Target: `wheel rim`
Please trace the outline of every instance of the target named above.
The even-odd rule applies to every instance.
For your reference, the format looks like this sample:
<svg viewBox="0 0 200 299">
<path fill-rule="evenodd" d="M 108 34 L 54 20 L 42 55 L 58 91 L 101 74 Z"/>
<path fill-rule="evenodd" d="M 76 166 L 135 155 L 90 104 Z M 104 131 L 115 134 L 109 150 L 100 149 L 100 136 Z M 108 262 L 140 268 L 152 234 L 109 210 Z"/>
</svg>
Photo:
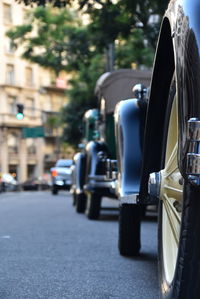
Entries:
<svg viewBox="0 0 200 299">
<path fill-rule="evenodd" d="M 183 180 L 179 170 L 177 161 L 178 143 L 178 115 L 177 110 L 178 104 L 176 94 L 172 104 L 171 114 L 170 116 L 166 150 L 165 163 L 165 168 L 161 172 L 161 188 L 160 197 L 163 202 L 162 215 L 162 245 L 163 259 L 164 273 L 166 281 L 169 285 L 172 281 L 174 276 L 176 265 L 179 244 L 180 232 L 181 218 L 182 210 L 183 188 Z"/>
</svg>

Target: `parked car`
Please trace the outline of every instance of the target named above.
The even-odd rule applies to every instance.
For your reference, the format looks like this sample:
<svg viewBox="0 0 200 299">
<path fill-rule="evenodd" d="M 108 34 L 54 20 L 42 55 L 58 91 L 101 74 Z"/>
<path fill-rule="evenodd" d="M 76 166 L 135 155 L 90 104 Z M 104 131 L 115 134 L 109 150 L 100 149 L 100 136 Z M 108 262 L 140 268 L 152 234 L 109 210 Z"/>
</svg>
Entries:
<svg viewBox="0 0 200 299">
<path fill-rule="evenodd" d="M 18 191 L 20 189 L 19 184 L 19 182 L 9 173 L 5 173 L 1 175 L 0 182 L 0 190 L 1 192 L 10 191 Z"/>
<path fill-rule="evenodd" d="M 159 204 L 158 234 L 159 278 L 161 298 L 176 299 L 200 299 L 200 273 L 199 269 L 200 257 L 200 148 L 200 61 L 200 29 L 199 24 L 200 2 L 196 0 L 171 0 L 162 22 L 153 71 L 147 117 L 145 123 L 145 130 L 142 157 L 142 166 L 136 192 L 135 193 L 132 175 L 135 166 L 131 163 L 132 158 L 130 149 L 134 147 L 135 138 L 131 133 L 135 126 L 132 122 L 127 126 L 125 121 L 117 117 L 116 127 L 118 128 L 118 141 L 119 165 L 128 164 L 129 173 L 123 177 L 123 167 L 119 168 L 119 185 L 129 186 L 120 198 L 121 203 L 127 208 L 127 227 L 132 226 L 128 232 L 127 255 L 133 255 L 139 253 L 140 231 L 134 229 L 136 214 L 132 211 L 132 207 L 144 204 Z M 128 106 L 131 112 L 128 100 L 120 103 L 116 109 L 119 117 Z M 123 136 L 129 136 L 125 143 Z"/>
<path fill-rule="evenodd" d="M 76 211 L 79 213 L 83 213 L 85 211 L 86 205 L 86 194 L 84 188 L 84 187 L 86 180 L 86 145 L 91 141 L 96 139 L 99 133 L 97 126 L 97 122 L 99 118 L 99 113 L 98 109 L 88 109 L 90 110 L 86 111 L 83 117 L 83 121 L 82 123 L 83 129 L 83 133 L 82 142 L 79 146 L 80 152 L 78 152 L 74 155 L 73 159 L 72 174 L 72 183 L 71 190 L 70 190 L 73 196 L 73 203 L 76 207 Z"/>
<path fill-rule="evenodd" d="M 50 182 L 47 178 L 47 176 L 43 177 L 35 178 L 31 178 L 27 180 L 21 185 L 23 190 L 26 191 L 30 190 L 35 191 L 42 190 L 46 190 L 50 188 Z"/>
<path fill-rule="evenodd" d="M 62 189 L 65 190 L 69 190 L 71 186 L 72 182 L 71 166 L 72 166 L 73 161 L 70 159 L 59 159 L 56 163 L 55 167 L 54 167 L 50 169 L 51 173 L 52 181 L 52 194 L 54 195 L 58 194 L 58 191 Z"/>
<path fill-rule="evenodd" d="M 114 121 L 114 112 L 115 106 L 119 101 L 134 97 L 133 96 L 132 88 L 139 80 L 147 86 L 150 82 L 151 71 L 142 71 L 126 69 L 123 69 L 103 74 L 97 81 L 95 89 L 95 92 L 98 99 L 99 107 L 99 117 L 97 125 L 98 125 L 99 133 L 94 141 L 89 142 L 86 147 L 86 160 L 85 183 L 85 191 L 87 195 L 87 201 L 86 214 L 89 219 L 97 219 L 99 216 L 101 208 L 101 200 L 103 196 L 106 196 L 114 199 L 118 199 L 118 189 L 116 189 L 117 178 L 116 149 L 116 145 Z M 136 107 L 140 114 L 145 114 L 145 104 L 140 107 Z"/>
</svg>

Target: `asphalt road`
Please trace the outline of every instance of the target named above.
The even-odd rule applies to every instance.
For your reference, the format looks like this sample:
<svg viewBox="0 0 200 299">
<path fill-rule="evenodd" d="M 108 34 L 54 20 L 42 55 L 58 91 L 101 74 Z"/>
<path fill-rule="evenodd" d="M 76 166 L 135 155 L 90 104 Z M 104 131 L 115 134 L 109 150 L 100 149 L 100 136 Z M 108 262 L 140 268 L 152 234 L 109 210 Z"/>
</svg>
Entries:
<svg viewBox="0 0 200 299">
<path fill-rule="evenodd" d="M 108 208 L 115 206 L 115 201 L 104 199 L 103 204 L 106 208 L 102 210 L 100 221 L 90 221 L 83 215 L 77 214 L 72 206 L 72 201 L 69 193 L 61 192 L 57 196 L 53 196 L 48 192 L 23 192 L 19 193 L 0 193 L 0 299 L 35 299 L 39 298 L 52 299 L 77 298 L 90 299 L 107 299 L 111 298 L 127 299 L 131 298 L 136 299 L 158 299 L 157 260 L 157 227 L 155 219 L 145 220 L 142 224 L 142 247 L 141 256 L 137 258 L 124 258 L 119 255 L 117 245 L 118 226 L 117 221 L 117 211 Z"/>
</svg>

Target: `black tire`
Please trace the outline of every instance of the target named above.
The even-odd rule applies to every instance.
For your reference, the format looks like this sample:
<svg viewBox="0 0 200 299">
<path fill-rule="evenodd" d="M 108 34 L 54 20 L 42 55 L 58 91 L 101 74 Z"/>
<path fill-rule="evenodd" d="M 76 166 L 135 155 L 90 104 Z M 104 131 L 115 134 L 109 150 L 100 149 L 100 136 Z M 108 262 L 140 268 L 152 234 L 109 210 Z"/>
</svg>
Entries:
<svg viewBox="0 0 200 299">
<path fill-rule="evenodd" d="M 57 195 L 58 194 L 58 190 L 54 185 L 52 188 L 52 193 L 53 195 Z"/>
<path fill-rule="evenodd" d="M 140 240 L 140 234 L 141 212 L 141 207 L 137 205 L 129 204 L 122 204 L 124 205 L 120 206 L 119 213 L 119 236 L 118 245 L 120 254 L 124 256 L 135 256 L 139 254 L 140 249 L 141 245 Z"/>
<path fill-rule="evenodd" d="M 200 187 L 193 185 L 186 179 L 182 178 L 178 180 L 180 185 L 183 185 L 180 198 L 170 195 L 169 198 L 166 191 L 165 196 L 168 200 L 175 199 L 172 206 L 168 205 L 168 211 L 166 208 L 167 206 L 165 202 L 167 200 L 160 200 L 159 209 L 158 251 L 159 253 L 159 273 L 161 298 L 168 299 L 196 299 L 200 298 L 200 267 L 199 269 L 200 258 Z M 173 246 L 171 241 L 167 242 L 169 239 L 169 232 L 170 230 L 172 235 L 178 236 L 177 241 L 177 251 L 174 260 L 170 261 L 170 251 Z M 170 209 L 180 214 L 180 226 L 175 228 L 179 233 L 174 232 L 173 217 L 169 217 L 170 213 Z M 170 110 L 171 104 L 176 95 L 176 91 L 172 92 L 173 86 L 171 86 L 169 97 L 169 114 L 173 115 Z M 180 127 L 177 125 L 177 141 L 180 134 Z M 176 177 L 175 174 L 172 178 L 172 183 L 174 184 Z M 170 132 L 170 123 L 168 123 L 168 132 Z M 171 131 L 175 127 L 171 126 Z M 162 181 L 163 189 L 165 186 Z M 179 118 L 183 117 L 179 114 Z M 163 196 L 162 191 L 160 196 Z"/>
<path fill-rule="evenodd" d="M 77 213 L 84 213 L 86 208 L 86 195 L 83 193 L 79 193 L 81 194 L 76 194 L 76 209 Z"/>
<path fill-rule="evenodd" d="M 91 220 L 95 220 L 99 218 L 101 206 L 101 196 L 95 192 L 92 192 L 87 195 L 86 213 L 87 218 Z"/>
<path fill-rule="evenodd" d="M 144 218 L 146 217 L 147 207 L 146 205 L 142 205 L 141 208 L 141 217 Z"/>
</svg>

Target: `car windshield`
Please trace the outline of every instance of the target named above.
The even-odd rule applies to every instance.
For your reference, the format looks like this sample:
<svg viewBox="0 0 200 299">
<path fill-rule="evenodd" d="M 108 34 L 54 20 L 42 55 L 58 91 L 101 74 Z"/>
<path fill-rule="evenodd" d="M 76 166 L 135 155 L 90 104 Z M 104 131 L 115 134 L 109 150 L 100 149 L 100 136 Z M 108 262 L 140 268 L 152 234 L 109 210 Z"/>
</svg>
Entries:
<svg viewBox="0 0 200 299">
<path fill-rule="evenodd" d="M 72 160 L 58 160 L 55 166 L 58 167 L 70 167 L 72 164 Z"/>
</svg>

